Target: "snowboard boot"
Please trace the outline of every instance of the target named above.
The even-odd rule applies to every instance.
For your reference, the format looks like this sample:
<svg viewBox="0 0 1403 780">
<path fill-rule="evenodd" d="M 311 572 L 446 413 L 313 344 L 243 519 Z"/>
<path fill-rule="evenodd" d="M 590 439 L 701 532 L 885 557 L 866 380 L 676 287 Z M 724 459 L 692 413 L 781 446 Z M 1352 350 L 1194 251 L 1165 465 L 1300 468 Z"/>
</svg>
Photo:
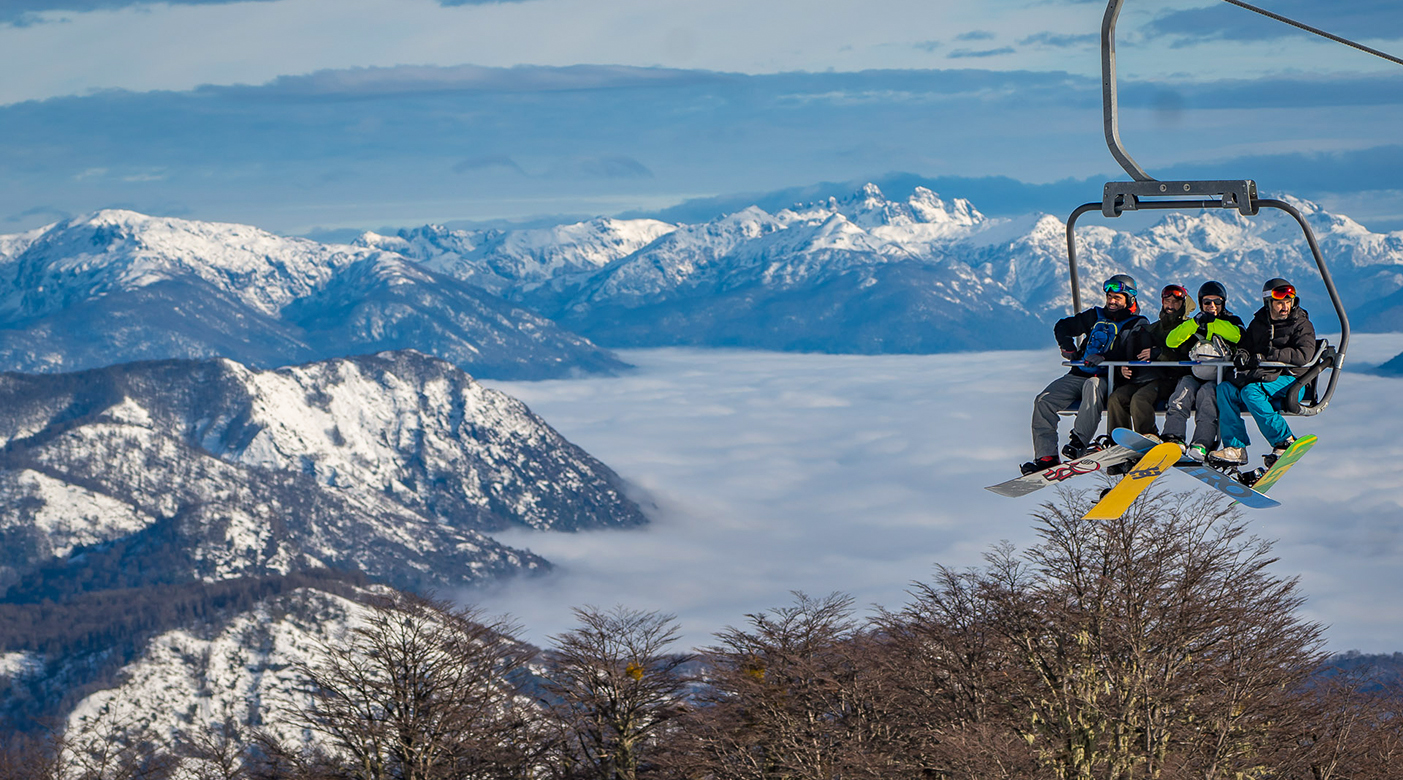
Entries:
<svg viewBox="0 0 1403 780">
<path fill-rule="evenodd" d="M 1022 475 L 1026 475 L 1045 470 L 1061 464 L 1057 455 L 1043 457 L 1021 464 L 1020 468 Z"/>
<path fill-rule="evenodd" d="M 1289 435 L 1287 439 L 1273 446 L 1273 450 L 1270 454 L 1264 455 L 1264 460 L 1265 468 L 1269 469 L 1274 466 L 1277 461 L 1296 441 L 1296 437 Z"/>
<path fill-rule="evenodd" d="M 1185 457 L 1199 463 L 1203 463 L 1208 459 L 1209 453 L 1209 449 L 1205 445 L 1197 443 L 1190 445 L 1184 445 L 1181 441 L 1181 445 L 1184 449 Z"/>
<path fill-rule="evenodd" d="M 1261 467 L 1248 472 L 1241 472 L 1236 475 L 1238 481 L 1242 484 L 1248 487 L 1254 486 L 1268 470 L 1268 467 Z"/>
<path fill-rule="evenodd" d="M 1082 442 L 1076 433 L 1072 433 L 1068 443 L 1062 448 L 1061 453 L 1062 457 L 1069 461 L 1077 460 L 1084 456 L 1088 451 L 1088 445 Z"/>
<path fill-rule="evenodd" d="M 1208 458 L 1221 464 L 1240 465 L 1247 463 L 1248 460 L 1245 448 L 1241 447 L 1226 447 L 1208 453 Z"/>
</svg>

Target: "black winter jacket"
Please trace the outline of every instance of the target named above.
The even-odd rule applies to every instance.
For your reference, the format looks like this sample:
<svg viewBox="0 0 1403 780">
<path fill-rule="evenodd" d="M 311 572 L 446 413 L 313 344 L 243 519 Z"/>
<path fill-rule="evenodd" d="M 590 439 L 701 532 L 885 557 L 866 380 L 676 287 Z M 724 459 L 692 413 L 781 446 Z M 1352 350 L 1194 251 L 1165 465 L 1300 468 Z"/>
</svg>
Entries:
<svg viewBox="0 0 1403 780">
<path fill-rule="evenodd" d="M 1084 358 L 1086 339 L 1080 343 L 1076 341 L 1079 337 L 1088 336 L 1099 323 L 1112 323 L 1117 329 L 1117 333 L 1108 350 L 1104 353 L 1107 360 L 1123 361 L 1134 359 L 1131 351 L 1139 337 L 1136 332 L 1147 325 L 1146 317 L 1121 309 L 1113 319 L 1102 307 L 1095 307 L 1057 321 L 1054 327 L 1054 336 L 1060 349 L 1064 352 L 1075 352 L 1074 361 Z M 1091 370 L 1073 366 L 1070 373 L 1086 376 L 1106 376 L 1106 368 Z"/>
<path fill-rule="evenodd" d="M 1272 322 L 1268 307 L 1259 309 L 1246 329 L 1238 346 L 1258 356 L 1260 360 L 1303 365 L 1313 356 L 1316 348 L 1316 335 L 1307 311 L 1300 307 L 1298 301 L 1284 321 Z M 1280 377 L 1282 369 L 1261 367 L 1235 377 L 1234 384 L 1243 385 L 1248 383 L 1273 381 Z M 1291 375 L 1300 375 L 1304 370 L 1290 370 Z"/>
<path fill-rule="evenodd" d="M 1127 346 L 1132 359 L 1138 359 L 1138 355 L 1145 349 L 1150 349 L 1152 361 L 1178 361 L 1187 360 L 1188 348 L 1182 345 L 1178 348 L 1170 348 L 1165 344 L 1168 334 L 1186 320 L 1182 311 L 1170 316 L 1161 311 L 1160 318 L 1146 327 L 1138 329 L 1131 335 L 1134 343 Z M 1157 367 L 1135 368 L 1129 381 L 1133 385 L 1161 379 L 1176 379 L 1188 373 L 1188 367 L 1171 366 Z"/>
</svg>

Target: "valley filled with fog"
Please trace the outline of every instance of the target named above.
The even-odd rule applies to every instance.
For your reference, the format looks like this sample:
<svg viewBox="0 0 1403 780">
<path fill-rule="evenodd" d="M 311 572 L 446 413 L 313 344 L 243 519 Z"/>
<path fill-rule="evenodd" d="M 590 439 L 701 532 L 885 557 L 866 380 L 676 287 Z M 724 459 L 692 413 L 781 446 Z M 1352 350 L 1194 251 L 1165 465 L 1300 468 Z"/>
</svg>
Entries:
<svg viewBox="0 0 1403 780">
<path fill-rule="evenodd" d="M 656 505 L 653 524 L 639 530 L 557 533 L 514 530 L 497 535 L 507 545 L 532 550 L 558 565 L 551 574 L 460 594 L 491 611 L 511 613 L 538 643 L 572 626 L 571 606 L 622 604 L 678 614 L 690 645 L 706 645 L 714 631 L 742 622 L 746 613 L 790 603 L 792 590 L 821 596 L 836 590 L 852 594 L 860 605 L 901 606 L 911 581 L 929 578 L 936 563 L 954 567 L 978 565 L 984 552 L 1003 539 L 1022 547 L 1036 543 L 1029 516 L 1052 490 L 1014 501 L 981 489 L 1012 476 L 1030 451 L 1028 423 L 1033 395 L 1062 370 L 1051 347 L 1043 351 L 867 356 L 689 349 L 628 350 L 619 355 L 639 368 L 618 377 L 486 383 L 521 399 L 572 441 L 608 463 Z M 1306 617 L 1325 623 L 1331 651 L 1391 652 L 1403 646 L 1403 609 L 1395 595 L 1403 585 L 1403 419 L 1396 407 L 1403 380 L 1367 372 L 1403 350 L 1403 334 L 1361 334 L 1351 342 L 1346 373 L 1328 411 L 1318 418 L 1292 420 L 1298 434 L 1315 433 L 1322 441 L 1272 492 L 1282 507 L 1249 513 L 1251 533 L 1277 541 L 1275 574 L 1301 577 Z M 1175 491 L 1202 489 L 1186 475 L 1172 473 L 1159 483 Z M 1255 463 L 1263 447 L 1254 425 L 1249 422 Z M 1071 486 L 1099 488 L 1098 477 L 1088 475 Z"/>
</svg>

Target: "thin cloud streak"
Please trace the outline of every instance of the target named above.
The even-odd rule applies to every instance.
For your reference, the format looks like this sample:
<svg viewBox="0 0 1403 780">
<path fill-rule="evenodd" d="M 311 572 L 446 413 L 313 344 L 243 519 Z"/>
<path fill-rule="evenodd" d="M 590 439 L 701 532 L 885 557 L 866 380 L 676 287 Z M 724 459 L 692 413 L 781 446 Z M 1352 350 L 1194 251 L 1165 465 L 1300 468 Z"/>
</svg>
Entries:
<svg viewBox="0 0 1403 780">
<path fill-rule="evenodd" d="M 991 545 L 1006 538 L 1023 547 L 1036 542 L 1028 516 L 1042 497 L 1009 501 L 980 488 L 1007 477 L 1028 453 L 1028 415 L 1033 394 L 1062 369 L 1048 351 L 922 356 L 828 356 L 671 349 L 624 352 L 624 358 L 642 369 L 625 377 L 532 383 L 491 383 L 525 401 L 567 437 L 606 462 L 660 503 L 659 519 L 647 530 L 567 535 L 513 532 L 500 538 L 543 554 L 559 566 L 555 574 L 464 597 L 520 618 L 536 641 L 570 626 L 573 604 L 620 604 L 679 613 L 691 644 L 705 644 L 715 630 L 742 622 L 744 614 L 788 603 L 790 590 L 851 592 L 861 604 L 901 605 L 910 581 L 929 578 L 934 564 L 976 566 Z M 1276 572 L 1301 575 L 1308 617 L 1328 623 L 1331 648 L 1386 652 L 1403 649 L 1403 506 L 1403 476 L 1393 465 L 1403 460 L 1403 424 L 1393 408 L 1403 380 L 1350 373 L 1325 416 L 1297 422 L 1298 431 L 1319 434 L 1322 444 L 1272 492 L 1284 506 L 1248 515 L 1250 532 L 1278 540 Z M 1403 349 L 1401 334 L 1369 334 L 1355 339 L 1350 358 L 1356 366 L 1381 362 Z M 1175 491 L 1199 488 L 1191 478 L 1172 473 L 1165 485 Z"/>
</svg>

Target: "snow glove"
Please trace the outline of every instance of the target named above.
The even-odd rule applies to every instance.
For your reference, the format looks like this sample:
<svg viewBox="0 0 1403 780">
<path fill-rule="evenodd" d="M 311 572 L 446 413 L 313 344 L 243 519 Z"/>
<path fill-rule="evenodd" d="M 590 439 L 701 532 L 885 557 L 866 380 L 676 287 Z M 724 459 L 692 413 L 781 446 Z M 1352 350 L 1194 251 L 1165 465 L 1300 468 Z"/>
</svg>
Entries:
<svg viewBox="0 0 1403 780">
<path fill-rule="evenodd" d="M 1261 360 L 1261 356 L 1250 352 L 1245 349 L 1239 349 L 1234 352 L 1233 359 L 1233 363 L 1235 368 L 1240 371 L 1250 371 L 1259 367 Z"/>
<path fill-rule="evenodd" d="M 1084 364 L 1088 367 L 1094 367 L 1100 365 L 1106 358 L 1105 354 L 1098 353 L 1089 353 L 1084 356 L 1083 359 Z"/>
</svg>

